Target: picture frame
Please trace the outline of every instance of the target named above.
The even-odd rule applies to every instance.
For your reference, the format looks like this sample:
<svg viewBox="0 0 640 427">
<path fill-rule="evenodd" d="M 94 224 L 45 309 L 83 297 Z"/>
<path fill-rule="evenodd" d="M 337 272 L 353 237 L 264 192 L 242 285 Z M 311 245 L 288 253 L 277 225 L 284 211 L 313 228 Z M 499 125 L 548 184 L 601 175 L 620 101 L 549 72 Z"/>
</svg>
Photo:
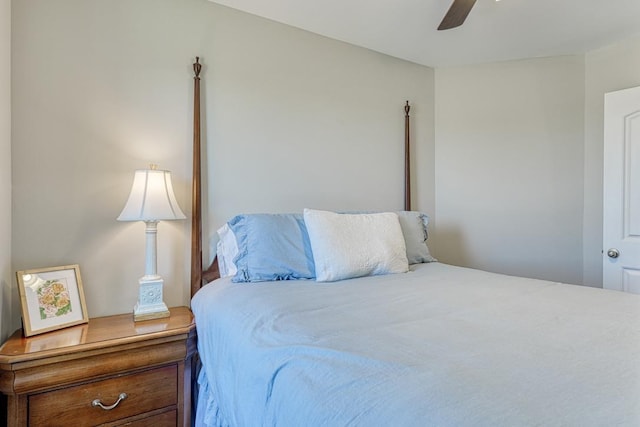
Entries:
<svg viewBox="0 0 640 427">
<path fill-rule="evenodd" d="M 24 336 L 27 337 L 80 324 L 88 323 L 88 318 L 79 265 L 70 265 L 17 271 L 16 273 L 22 311 L 23 327 Z"/>
</svg>

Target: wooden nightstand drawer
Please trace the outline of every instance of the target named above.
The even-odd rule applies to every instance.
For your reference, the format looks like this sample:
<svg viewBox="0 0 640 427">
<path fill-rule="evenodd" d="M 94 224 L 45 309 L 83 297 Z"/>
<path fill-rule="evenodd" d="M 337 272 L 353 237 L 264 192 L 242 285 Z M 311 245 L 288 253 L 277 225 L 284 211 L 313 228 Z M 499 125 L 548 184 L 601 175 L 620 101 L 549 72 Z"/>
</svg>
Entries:
<svg viewBox="0 0 640 427">
<path fill-rule="evenodd" d="M 177 411 L 174 410 L 151 416 L 141 419 L 126 422 L 121 424 L 120 423 L 108 424 L 104 426 L 106 427 L 116 426 L 119 427 L 173 427 L 176 425 Z"/>
<path fill-rule="evenodd" d="M 174 405 L 174 409 L 178 402 L 178 372 L 176 364 L 163 367 L 63 389 L 46 393 L 35 394 L 29 397 L 29 425 L 66 426 L 79 426 L 100 424 L 125 418 Z M 122 392 L 127 395 L 116 407 L 110 410 L 106 410 L 91 404 L 95 399 L 99 399 L 106 406 L 114 404 Z"/>
</svg>

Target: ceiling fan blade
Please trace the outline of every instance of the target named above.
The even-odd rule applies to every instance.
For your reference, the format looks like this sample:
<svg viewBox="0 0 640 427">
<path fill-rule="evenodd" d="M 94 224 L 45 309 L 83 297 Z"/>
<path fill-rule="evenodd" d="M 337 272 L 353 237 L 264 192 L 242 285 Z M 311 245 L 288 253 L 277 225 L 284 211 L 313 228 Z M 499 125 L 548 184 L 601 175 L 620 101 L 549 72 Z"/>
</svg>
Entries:
<svg viewBox="0 0 640 427">
<path fill-rule="evenodd" d="M 476 0 L 454 0 L 447 13 L 444 17 L 437 30 L 445 30 L 457 27 L 463 24 L 468 15 L 475 4 Z"/>
</svg>

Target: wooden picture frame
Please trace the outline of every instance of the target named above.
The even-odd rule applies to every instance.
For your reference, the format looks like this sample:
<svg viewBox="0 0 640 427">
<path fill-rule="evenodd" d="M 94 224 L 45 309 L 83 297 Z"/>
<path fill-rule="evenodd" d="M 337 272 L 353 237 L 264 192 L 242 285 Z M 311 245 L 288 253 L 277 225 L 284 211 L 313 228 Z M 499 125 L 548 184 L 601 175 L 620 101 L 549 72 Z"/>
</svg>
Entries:
<svg viewBox="0 0 640 427">
<path fill-rule="evenodd" d="M 75 325 L 88 323 L 88 317 L 80 273 L 79 264 L 55 267 L 23 270 L 16 273 L 21 304 L 24 336 L 27 337 Z"/>
</svg>

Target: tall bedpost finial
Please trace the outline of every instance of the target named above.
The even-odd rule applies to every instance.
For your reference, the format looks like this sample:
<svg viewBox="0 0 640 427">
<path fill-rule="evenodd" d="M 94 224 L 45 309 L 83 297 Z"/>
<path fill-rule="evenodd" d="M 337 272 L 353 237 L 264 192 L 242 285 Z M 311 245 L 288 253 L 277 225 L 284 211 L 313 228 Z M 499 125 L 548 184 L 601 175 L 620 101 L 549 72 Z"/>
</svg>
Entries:
<svg viewBox="0 0 640 427">
<path fill-rule="evenodd" d="M 407 116 L 409 115 L 410 108 L 411 108 L 409 104 L 409 102 L 407 99 L 406 104 L 404 108 L 406 117 Z"/>
<path fill-rule="evenodd" d="M 194 72 L 195 74 L 194 78 L 199 80 L 199 76 L 201 71 L 202 66 L 199 62 L 199 57 L 196 57 L 196 61 L 193 65 Z"/>
</svg>

